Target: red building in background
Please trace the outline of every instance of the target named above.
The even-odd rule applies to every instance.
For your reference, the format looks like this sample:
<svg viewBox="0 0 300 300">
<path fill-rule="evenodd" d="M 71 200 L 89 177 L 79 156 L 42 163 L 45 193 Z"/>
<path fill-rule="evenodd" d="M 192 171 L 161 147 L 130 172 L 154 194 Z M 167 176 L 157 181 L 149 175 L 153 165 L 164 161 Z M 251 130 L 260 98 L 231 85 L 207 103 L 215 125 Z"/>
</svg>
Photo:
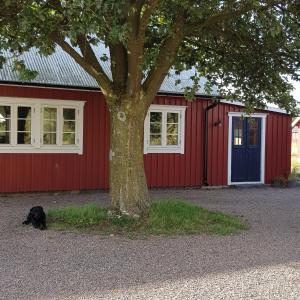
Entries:
<svg viewBox="0 0 300 300">
<path fill-rule="evenodd" d="M 292 161 L 295 166 L 300 165 L 300 117 L 298 117 L 293 121 L 292 126 Z M 297 171 L 300 171 L 299 169 L 298 167 Z"/>
</svg>

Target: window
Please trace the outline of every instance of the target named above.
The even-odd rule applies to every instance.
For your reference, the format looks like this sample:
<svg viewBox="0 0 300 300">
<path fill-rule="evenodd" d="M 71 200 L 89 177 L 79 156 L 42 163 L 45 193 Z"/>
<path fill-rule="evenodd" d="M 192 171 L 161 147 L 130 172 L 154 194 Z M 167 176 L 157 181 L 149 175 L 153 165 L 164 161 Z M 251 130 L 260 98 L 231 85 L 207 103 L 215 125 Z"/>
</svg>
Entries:
<svg viewBox="0 0 300 300">
<path fill-rule="evenodd" d="M 162 112 L 150 112 L 150 145 L 154 146 L 155 145 L 162 145 Z"/>
<path fill-rule="evenodd" d="M 31 125 L 31 107 L 19 106 L 17 108 L 17 144 L 30 144 L 32 143 L 31 138 L 31 130 L 32 132 Z"/>
<path fill-rule="evenodd" d="M 243 119 L 239 118 L 235 118 L 233 123 L 234 129 L 233 127 L 234 141 L 234 146 L 239 146 L 243 145 Z"/>
<path fill-rule="evenodd" d="M 57 108 L 55 107 L 47 107 L 47 106 L 42 108 L 42 114 L 43 122 L 42 120 L 43 126 L 43 136 L 42 141 L 43 145 L 56 145 L 58 144 L 57 135 Z"/>
<path fill-rule="evenodd" d="M 84 101 L 46 100 L 40 99 L 18 98 L 12 98 L 0 97 L 0 153 L 75 153 L 82 154 L 83 132 L 83 113 Z"/>
<path fill-rule="evenodd" d="M 76 110 L 71 108 L 63 108 L 63 144 L 66 145 L 73 145 L 75 144 L 76 124 Z"/>
<path fill-rule="evenodd" d="M 144 147 L 144 153 L 184 153 L 184 134 L 185 118 L 185 114 L 186 106 L 154 105 L 151 105 L 148 113 L 145 120 Z"/>
<path fill-rule="evenodd" d="M 11 107 L 9 106 L 0 105 L 0 144 L 10 144 L 11 136 Z"/>
<path fill-rule="evenodd" d="M 252 146 L 257 146 L 259 143 L 259 130 L 258 119 L 250 119 L 248 120 L 249 132 L 249 145 Z"/>
</svg>

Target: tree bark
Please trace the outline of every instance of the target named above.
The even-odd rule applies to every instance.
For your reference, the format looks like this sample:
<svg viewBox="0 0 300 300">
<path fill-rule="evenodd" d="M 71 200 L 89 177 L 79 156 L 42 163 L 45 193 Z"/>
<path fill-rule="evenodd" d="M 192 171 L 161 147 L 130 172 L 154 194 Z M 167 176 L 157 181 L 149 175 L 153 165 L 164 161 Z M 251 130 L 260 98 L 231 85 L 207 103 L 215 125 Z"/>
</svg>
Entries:
<svg viewBox="0 0 300 300">
<path fill-rule="evenodd" d="M 144 170 L 143 151 L 144 119 L 146 114 L 145 107 L 140 103 L 137 104 L 136 101 L 125 101 L 123 99 L 115 103 L 123 103 L 110 108 L 110 151 L 109 155 L 110 163 L 110 192 L 112 209 L 133 216 L 140 216 L 146 213 L 150 205 L 150 199 Z"/>
</svg>

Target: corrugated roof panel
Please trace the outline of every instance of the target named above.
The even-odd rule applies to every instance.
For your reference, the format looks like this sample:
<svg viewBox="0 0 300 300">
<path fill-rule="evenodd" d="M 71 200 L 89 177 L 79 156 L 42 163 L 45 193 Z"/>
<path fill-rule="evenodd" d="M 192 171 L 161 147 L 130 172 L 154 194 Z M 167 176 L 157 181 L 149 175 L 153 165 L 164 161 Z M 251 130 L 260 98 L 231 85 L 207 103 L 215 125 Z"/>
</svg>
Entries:
<svg viewBox="0 0 300 300">
<path fill-rule="evenodd" d="M 22 54 L 20 58 L 23 59 L 27 67 L 38 72 L 38 76 L 30 82 L 32 83 L 51 85 L 58 85 L 74 87 L 84 87 L 97 88 L 98 86 L 96 80 L 84 71 L 82 67 L 75 63 L 73 59 L 59 47 L 57 45 L 55 53 L 47 57 L 39 55 L 37 49 L 33 48 L 28 52 Z M 159 92 L 172 93 L 183 93 L 186 87 L 194 85 L 190 77 L 195 74 L 194 70 L 185 71 L 178 75 L 172 70 L 164 80 L 160 88 Z M 0 81 L 21 82 L 16 71 L 12 71 L 12 60 L 8 58 L 8 61 L 0 71 Z M 110 62 L 108 61 L 104 62 L 100 60 L 100 55 L 97 55 L 98 59 L 107 75 L 111 78 Z M 101 43 L 98 47 L 93 47 L 96 54 L 99 53 L 104 53 L 109 57 L 108 49 Z M 201 78 L 201 87 L 197 93 L 200 94 L 205 94 L 204 89 L 205 78 Z M 217 89 L 213 88 L 211 95 L 217 95 Z M 182 80 L 179 84 L 175 84 L 178 79 Z M 6 57 L 10 57 L 9 52 L 6 52 Z"/>
</svg>

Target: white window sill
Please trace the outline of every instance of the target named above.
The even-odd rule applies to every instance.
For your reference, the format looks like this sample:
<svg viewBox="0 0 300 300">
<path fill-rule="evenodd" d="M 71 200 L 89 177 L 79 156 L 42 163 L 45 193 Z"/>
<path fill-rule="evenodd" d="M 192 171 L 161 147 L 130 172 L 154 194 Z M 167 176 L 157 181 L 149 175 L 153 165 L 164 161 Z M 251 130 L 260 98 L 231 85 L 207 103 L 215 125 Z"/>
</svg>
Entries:
<svg viewBox="0 0 300 300">
<path fill-rule="evenodd" d="M 179 147 L 147 147 L 144 152 L 144 154 L 151 153 L 171 153 L 184 154 L 184 150 Z"/>
<path fill-rule="evenodd" d="M 58 146 L 52 147 L 46 147 L 36 148 L 33 146 L 23 146 L 19 147 L 17 146 L 13 147 L 9 146 L 5 147 L 6 146 L 0 146 L 0 153 L 7 153 L 11 154 L 16 153 L 44 153 L 53 154 L 51 153 L 57 154 L 62 153 L 79 154 L 83 154 L 83 152 L 81 148 L 76 146 L 72 146 L 56 147 Z"/>
</svg>

